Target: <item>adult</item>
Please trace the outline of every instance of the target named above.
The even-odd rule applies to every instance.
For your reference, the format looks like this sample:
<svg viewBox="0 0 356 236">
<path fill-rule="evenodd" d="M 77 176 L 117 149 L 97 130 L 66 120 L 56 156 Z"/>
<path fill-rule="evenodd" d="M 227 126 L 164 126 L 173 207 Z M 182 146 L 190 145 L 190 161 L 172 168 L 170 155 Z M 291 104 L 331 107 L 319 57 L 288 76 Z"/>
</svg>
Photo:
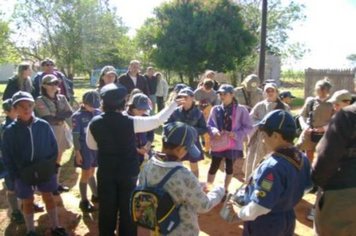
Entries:
<svg viewBox="0 0 356 236">
<path fill-rule="evenodd" d="M 327 101 L 329 97 L 330 91 L 332 86 L 329 81 L 325 80 L 318 80 L 315 86 L 315 92 L 316 96 L 307 98 L 303 107 L 300 113 L 299 121 L 301 126 L 303 130 L 301 134 L 297 143 L 297 147 L 305 151 L 310 161 L 313 161 L 315 149 L 318 142 L 321 138 L 324 133 L 333 114 L 333 108 L 331 103 Z"/>
<path fill-rule="evenodd" d="M 73 82 L 68 79 L 67 79 L 65 75 L 59 71 L 55 69 L 55 64 L 53 60 L 49 58 L 45 58 L 41 63 L 42 72 L 37 73 L 37 75 L 33 78 L 33 82 L 34 90 L 33 95 L 35 99 L 39 96 L 41 95 L 41 86 L 43 77 L 47 75 L 51 75 L 55 76 L 58 80 L 59 82 L 58 86 L 59 90 L 59 94 L 61 94 L 65 96 L 68 101 L 70 101 L 74 93 L 73 88 Z"/>
<path fill-rule="evenodd" d="M 259 88 L 260 82 L 259 78 L 254 74 L 250 74 L 252 75 L 249 75 L 245 78 L 244 79 L 240 87 L 237 87 L 234 89 L 235 93 L 235 97 L 239 103 L 240 105 L 244 105 L 247 106 L 248 110 L 250 110 L 259 102 L 263 100 L 263 90 Z"/>
<path fill-rule="evenodd" d="M 149 93 L 148 96 L 150 99 L 152 103 L 152 108 L 151 113 L 154 113 L 155 111 L 155 106 L 157 101 L 156 98 L 156 94 L 158 81 L 156 76 L 154 75 L 154 71 L 153 67 L 147 67 L 146 72 L 144 76 L 146 79 L 148 86 Z"/>
<path fill-rule="evenodd" d="M 118 77 L 115 67 L 111 66 L 112 65 L 108 65 L 103 67 L 100 73 L 99 78 L 97 90 L 100 93 L 101 88 L 108 84 L 113 83 L 117 83 Z"/>
<path fill-rule="evenodd" d="M 315 223 L 314 228 L 317 235 L 329 236 L 330 235 L 341 235 L 339 236 L 353 235 L 356 231 L 356 219 L 353 214 L 356 210 L 356 116 L 356 103 L 344 108 L 337 112 L 330 122 L 325 134 L 320 141 L 317 147 L 317 157 L 312 166 L 312 180 L 323 190 L 317 200 L 316 208 Z"/>
<path fill-rule="evenodd" d="M 264 90 L 264 94 L 266 98 L 262 101 L 258 102 L 252 109 L 250 113 L 250 116 L 254 124 L 259 123 L 267 114 L 273 110 L 280 109 L 289 111 L 289 106 L 280 101 L 278 94 L 278 89 L 275 83 L 270 83 L 265 85 Z M 249 177 L 253 171 L 262 160 L 269 151 L 267 145 L 262 142 L 263 138 L 263 134 L 260 130 L 256 129 L 250 134 L 250 138 L 247 149 L 247 154 L 244 166 L 245 172 L 245 181 L 248 181 Z"/>
<path fill-rule="evenodd" d="M 351 104 L 352 100 L 352 95 L 349 91 L 344 89 L 345 90 L 340 90 L 336 91 L 328 101 L 328 102 L 332 103 L 334 111 L 337 112 L 341 110 L 343 108 Z"/>
<path fill-rule="evenodd" d="M 137 60 L 132 60 L 129 65 L 128 72 L 119 76 L 118 81 L 118 83 L 125 87 L 129 94 L 135 88 L 141 89 L 140 90 L 149 97 L 150 92 L 149 91 L 148 83 L 145 77 L 140 74 L 140 62 Z"/>
<path fill-rule="evenodd" d="M 30 64 L 26 62 L 23 62 L 18 65 L 16 75 L 10 77 L 5 88 L 2 100 L 10 99 L 13 95 L 14 94 L 19 91 L 24 91 L 29 93 L 32 94 L 34 89 L 32 85 L 32 82 L 30 77 L 32 72 Z"/>
<path fill-rule="evenodd" d="M 155 129 L 169 117 L 177 106 L 175 101 L 156 115 L 148 117 L 138 116 L 127 116 L 121 113 L 125 110 L 125 104 L 128 91 L 124 86 L 112 84 L 108 84 L 102 88 L 101 92 L 103 113 L 92 120 L 88 128 L 86 140 L 89 148 L 93 150 L 98 150 L 98 168 L 97 175 L 99 198 L 99 235 L 114 235 L 114 233 L 119 213 L 120 217 L 119 224 L 119 235 L 134 236 L 138 233 L 135 225 L 130 217 L 129 204 L 132 190 L 135 188 L 139 172 L 139 162 L 136 148 L 135 133 L 140 133 Z"/>
<path fill-rule="evenodd" d="M 157 72 L 156 71 L 155 76 L 157 79 L 156 97 L 157 109 L 158 112 L 162 110 L 163 109 L 165 105 L 165 101 L 166 101 L 168 97 L 168 93 L 169 87 L 167 82 L 163 77 L 163 76 L 160 72 Z"/>
<path fill-rule="evenodd" d="M 42 95 L 37 98 L 35 102 L 35 111 L 37 116 L 47 121 L 51 126 L 54 132 L 58 147 L 58 155 L 56 163 L 57 165 L 57 174 L 58 180 L 60 175 L 61 159 L 63 154 L 65 150 L 71 148 L 71 132 L 65 120 L 66 119 L 70 118 L 72 114 L 72 110 L 65 96 L 58 92 L 60 82 L 56 76 L 50 74 L 44 76 L 42 80 L 41 91 Z M 65 192 L 69 191 L 68 187 L 59 184 L 58 188 L 58 192 L 54 192 L 54 194 L 58 194 L 61 192 L 65 191 Z"/>
</svg>

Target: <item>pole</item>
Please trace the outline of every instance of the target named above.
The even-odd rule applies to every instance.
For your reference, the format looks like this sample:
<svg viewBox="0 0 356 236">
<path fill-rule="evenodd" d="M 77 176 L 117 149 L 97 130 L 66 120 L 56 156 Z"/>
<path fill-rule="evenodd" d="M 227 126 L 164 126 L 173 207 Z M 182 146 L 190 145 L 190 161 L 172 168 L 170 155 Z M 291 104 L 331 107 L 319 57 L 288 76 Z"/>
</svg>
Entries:
<svg viewBox="0 0 356 236">
<path fill-rule="evenodd" d="M 260 46 L 259 65 L 259 71 L 258 69 L 259 74 L 259 78 L 261 82 L 261 84 L 264 82 L 265 78 L 264 79 L 265 73 L 265 59 L 266 45 L 267 17 L 267 0 L 263 0 L 262 5 L 262 11 L 261 30 Z"/>
</svg>

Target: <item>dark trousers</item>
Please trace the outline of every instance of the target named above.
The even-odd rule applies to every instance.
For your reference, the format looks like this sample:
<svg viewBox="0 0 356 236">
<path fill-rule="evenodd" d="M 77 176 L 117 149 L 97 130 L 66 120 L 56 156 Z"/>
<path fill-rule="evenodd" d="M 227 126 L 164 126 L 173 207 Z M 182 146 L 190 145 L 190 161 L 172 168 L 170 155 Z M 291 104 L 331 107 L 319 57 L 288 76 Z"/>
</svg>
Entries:
<svg viewBox="0 0 356 236">
<path fill-rule="evenodd" d="M 162 110 L 163 109 L 165 105 L 164 102 L 164 98 L 162 97 L 158 97 L 157 95 L 156 99 L 157 105 L 157 110 L 158 112 Z"/>
<path fill-rule="evenodd" d="M 118 173 L 99 173 L 98 171 L 97 178 L 98 183 L 99 203 L 99 236 L 110 236 L 114 235 L 119 214 L 119 236 L 137 236 L 137 227 L 131 219 L 129 206 L 131 193 L 136 185 L 137 177 L 116 177 Z"/>
<path fill-rule="evenodd" d="M 219 168 L 221 162 L 224 158 L 220 157 L 216 157 L 214 156 L 213 155 L 212 160 L 209 170 L 209 174 L 214 175 L 215 175 Z M 227 175 L 232 175 L 233 173 L 233 160 L 231 159 L 225 158 L 225 165 L 225 171 Z"/>
</svg>

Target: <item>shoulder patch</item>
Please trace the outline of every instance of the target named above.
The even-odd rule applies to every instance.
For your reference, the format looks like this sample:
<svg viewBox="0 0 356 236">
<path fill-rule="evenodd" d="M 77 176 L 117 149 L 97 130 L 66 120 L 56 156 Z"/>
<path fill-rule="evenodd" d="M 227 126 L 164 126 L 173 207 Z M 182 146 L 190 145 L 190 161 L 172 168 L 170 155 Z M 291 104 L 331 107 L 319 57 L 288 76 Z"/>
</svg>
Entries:
<svg viewBox="0 0 356 236">
<path fill-rule="evenodd" d="M 273 185 L 273 181 L 267 180 L 268 179 L 263 179 L 261 183 L 261 188 L 267 191 L 270 191 L 271 190 Z"/>
</svg>

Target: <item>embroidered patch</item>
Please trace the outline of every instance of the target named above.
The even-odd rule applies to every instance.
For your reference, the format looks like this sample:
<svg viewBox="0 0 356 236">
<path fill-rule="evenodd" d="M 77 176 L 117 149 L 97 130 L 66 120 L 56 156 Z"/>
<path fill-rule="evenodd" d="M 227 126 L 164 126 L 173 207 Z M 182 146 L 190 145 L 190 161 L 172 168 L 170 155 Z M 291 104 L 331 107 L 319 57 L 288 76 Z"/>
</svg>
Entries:
<svg viewBox="0 0 356 236">
<path fill-rule="evenodd" d="M 266 196 L 266 192 L 261 190 L 255 190 L 255 195 L 259 198 L 264 198 Z"/>
<path fill-rule="evenodd" d="M 270 191 L 272 188 L 273 182 L 266 179 L 264 179 L 261 183 L 261 188 L 262 188 L 267 191 Z"/>
<path fill-rule="evenodd" d="M 272 173 L 269 173 L 265 178 L 265 179 L 270 181 L 273 182 L 274 178 Z"/>
</svg>

